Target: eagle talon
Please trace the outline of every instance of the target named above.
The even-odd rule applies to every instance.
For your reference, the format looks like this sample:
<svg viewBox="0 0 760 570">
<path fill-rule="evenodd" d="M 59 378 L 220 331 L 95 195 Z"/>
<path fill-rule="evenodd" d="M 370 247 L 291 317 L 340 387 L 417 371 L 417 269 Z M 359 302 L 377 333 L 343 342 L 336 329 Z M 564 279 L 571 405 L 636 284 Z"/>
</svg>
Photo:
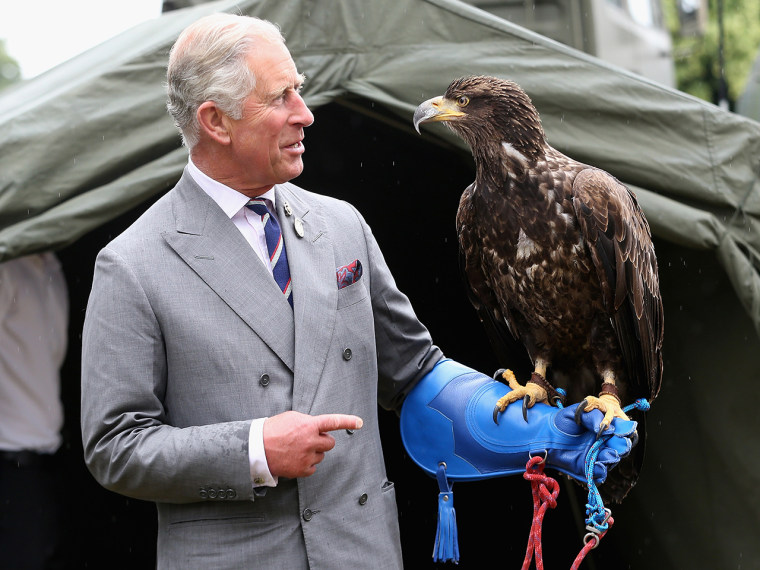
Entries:
<svg viewBox="0 0 760 570">
<path fill-rule="evenodd" d="M 612 419 L 609 420 L 608 421 L 606 417 L 600 422 L 599 428 L 596 435 L 596 440 L 598 440 L 610 427 Z"/>
<path fill-rule="evenodd" d="M 577 425 L 581 425 L 582 421 L 581 419 L 586 407 L 588 404 L 588 400 L 584 398 L 579 404 L 575 412 L 575 421 Z"/>
<path fill-rule="evenodd" d="M 499 405 L 498 404 L 494 406 L 493 415 L 493 420 L 496 425 L 498 425 L 498 414 L 502 411 Z"/>
<path fill-rule="evenodd" d="M 537 402 L 547 402 L 547 394 L 545 389 L 539 385 L 530 381 L 524 386 L 519 384 L 510 370 L 502 372 L 502 376 L 512 390 L 500 398 L 496 403 L 493 414 L 494 423 L 498 424 L 498 414 L 504 411 L 512 403 L 522 400 L 522 413 L 524 421 L 528 423 L 527 410 Z"/>
<path fill-rule="evenodd" d="M 617 396 L 609 393 L 602 393 L 599 397 L 589 396 L 583 400 L 576 412 L 576 422 L 580 417 L 579 412 L 582 408 L 586 411 L 591 411 L 597 408 L 604 416 L 599 425 L 597 432 L 597 441 L 610 426 L 615 417 L 625 420 L 629 419 L 620 406 L 620 402 Z"/>
</svg>

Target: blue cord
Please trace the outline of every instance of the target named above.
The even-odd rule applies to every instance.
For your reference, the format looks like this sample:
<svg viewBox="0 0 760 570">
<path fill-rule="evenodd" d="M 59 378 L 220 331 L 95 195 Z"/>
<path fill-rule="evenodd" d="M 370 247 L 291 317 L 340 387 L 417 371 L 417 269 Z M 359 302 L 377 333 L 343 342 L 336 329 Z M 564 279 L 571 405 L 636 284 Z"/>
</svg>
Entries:
<svg viewBox="0 0 760 570">
<path fill-rule="evenodd" d="M 566 395 L 566 391 L 564 389 L 560 388 L 556 388 L 556 392 L 562 396 L 563 397 L 567 396 Z M 564 408 L 564 407 L 561 400 L 560 399 L 556 399 L 556 407 L 560 409 Z"/>
<path fill-rule="evenodd" d="M 602 498 L 594 481 L 593 472 L 596 461 L 601 448 L 611 436 L 603 436 L 594 443 L 586 457 L 585 468 L 585 473 L 589 491 L 588 496 L 588 502 L 586 505 L 586 521 L 587 527 L 592 527 L 596 532 L 600 533 L 606 531 L 608 527 L 607 519 L 609 515 L 604 506 Z"/>
<path fill-rule="evenodd" d="M 634 408 L 644 412 L 649 411 L 650 405 L 648 401 L 643 398 L 639 398 L 634 403 L 623 408 L 623 412 L 626 413 L 634 409 Z"/>
<path fill-rule="evenodd" d="M 594 481 L 593 474 L 595 464 L 601 448 L 612 435 L 604 436 L 603 434 L 592 446 L 586 457 L 585 466 L 585 472 L 588 488 L 588 502 L 586 505 L 586 519 L 587 529 L 594 533 L 599 534 L 607 530 L 609 526 L 607 520 L 610 515 L 610 511 L 604 507 L 602 498 Z M 645 412 L 650 409 L 650 403 L 645 399 L 641 398 L 636 400 L 633 404 L 627 406 L 622 410 L 626 413 L 634 409 L 634 408 Z"/>
</svg>

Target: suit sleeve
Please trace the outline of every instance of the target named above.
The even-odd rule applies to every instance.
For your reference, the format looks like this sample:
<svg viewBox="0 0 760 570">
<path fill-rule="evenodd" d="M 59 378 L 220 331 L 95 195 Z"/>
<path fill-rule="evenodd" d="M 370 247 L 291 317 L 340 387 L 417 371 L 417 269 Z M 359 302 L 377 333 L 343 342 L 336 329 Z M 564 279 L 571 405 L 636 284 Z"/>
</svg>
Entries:
<svg viewBox="0 0 760 570">
<path fill-rule="evenodd" d="M 105 248 L 98 256 L 83 332 L 81 421 L 85 460 L 94 477 L 106 488 L 131 497 L 151 501 L 180 503 L 211 499 L 222 500 L 251 500 L 252 494 L 248 457 L 248 437 L 250 421 L 238 421 L 193 427 L 179 428 L 167 424 L 163 400 L 166 389 L 167 367 L 162 333 L 149 301 L 134 273 L 117 253 Z M 211 498 L 203 489 L 207 487 L 224 490 Z"/>
<path fill-rule="evenodd" d="M 360 214 L 356 212 L 363 229 L 367 247 L 370 270 L 370 292 L 373 309 L 378 365 L 378 403 L 386 409 L 399 411 L 405 397 L 421 378 L 430 371 L 443 356 L 441 350 L 434 344 L 426 327 L 419 321 L 407 296 L 398 289 L 381 251 L 369 227 Z"/>
</svg>

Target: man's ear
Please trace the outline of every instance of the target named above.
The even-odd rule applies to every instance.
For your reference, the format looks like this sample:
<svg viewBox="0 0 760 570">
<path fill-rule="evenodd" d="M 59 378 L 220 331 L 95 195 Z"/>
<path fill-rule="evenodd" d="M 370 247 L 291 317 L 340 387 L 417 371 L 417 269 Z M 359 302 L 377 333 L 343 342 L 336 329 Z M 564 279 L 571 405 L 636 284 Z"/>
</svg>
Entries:
<svg viewBox="0 0 760 570">
<path fill-rule="evenodd" d="M 196 114 L 201 131 L 216 142 L 223 145 L 228 145 L 230 142 L 229 119 L 225 113 L 212 101 L 205 101 L 199 107 Z"/>
</svg>

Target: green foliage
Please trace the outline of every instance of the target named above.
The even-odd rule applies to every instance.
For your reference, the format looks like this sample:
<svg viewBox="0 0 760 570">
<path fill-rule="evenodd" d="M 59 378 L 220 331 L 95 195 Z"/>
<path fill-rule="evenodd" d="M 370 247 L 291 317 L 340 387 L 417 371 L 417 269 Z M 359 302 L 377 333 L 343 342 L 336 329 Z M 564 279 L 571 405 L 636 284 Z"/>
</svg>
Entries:
<svg viewBox="0 0 760 570">
<path fill-rule="evenodd" d="M 719 38 L 718 15 L 718 0 L 708 0 L 708 18 L 704 36 L 684 36 L 680 34 L 676 0 L 663 0 L 663 7 L 668 27 L 672 34 L 677 85 L 678 89 L 713 103 L 718 103 L 720 93 Z M 760 45 L 760 4 L 755 0 L 723 0 L 724 42 L 724 69 L 729 101 L 732 107 L 745 88 L 746 82 Z"/>
<path fill-rule="evenodd" d="M 20 67 L 16 61 L 7 54 L 4 40 L 0 39 L 0 91 L 11 84 L 20 80 L 21 76 Z"/>
</svg>

